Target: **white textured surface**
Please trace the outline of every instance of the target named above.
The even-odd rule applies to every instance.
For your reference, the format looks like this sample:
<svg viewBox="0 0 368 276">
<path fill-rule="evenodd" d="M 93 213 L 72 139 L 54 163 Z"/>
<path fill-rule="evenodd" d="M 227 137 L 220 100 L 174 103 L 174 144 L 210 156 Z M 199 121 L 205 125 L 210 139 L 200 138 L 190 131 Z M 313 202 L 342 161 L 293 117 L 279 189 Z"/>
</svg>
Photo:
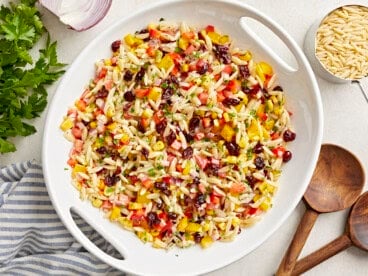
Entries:
<svg viewBox="0 0 368 276">
<path fill-rule="evenodd" d="M 324 142 L 339 144 L 354 153 L 361 161 L 364 167 L 367 168 L 368 162 L 368 148 L 367 144 L 368 128 L 368 106 L 356 85 L 344 84 L 332 84 L 318 78 L 323 102 L 325 121 Z M 260 247 L 240 260 L 222 269 L 208 274 L 212 276 L 229 275 L 272 275 L 277 269 L 279 263 L 293 235 L 304 209 L 302 202 L 284 224 Z M 335 7 L 353 2 L 332 0 L 325 1 L 315 0 L 306 1 L 286 0 L 249 0 L 244 2 L 257 8 L 276 21 L 289 32 L 292 37 L 302 46 L 305 33 L 313 22 Z M 80 33 L 70 30 L 59 22 L 53 15 L 44 10 L 42 12 L 44 21 L 53 39 L 58 40 L 59 56 L 62 61 L 70 64 L 91 39 L 96 36 L 113 22 L 148 3 L 156 2 L 152 0 L 132 0 L 130 1 L 114 1 L 110 10 L 105 19 L 92 29 Z M 328 260 L 310 271 L 304 275 L 368 275 L 368 253 L 352 247 Z M 346 210 L 338 213 L 324 214 L 319 217 L 301 255 L 308 254 L 339 235 L 343 232 L 347 214 Z M 38 130 L 37 134 L 25 138 L 15 139 L 18 151 L 14 153 L 0 156 L 0 164 L 5 165 L 15 162 L 32 159 L 41 160 L 42 131 L 46 113 L 34 122 Z M 48 89 L 51 98 L 56 88 L 57 83 Z M 368 0 L 363 1 L 353 1 L 361 4 L 368 5 Z M 368 80 L 363 81 L 363 87 L 368 88 Z M 8 1 L 0 1 L 1 4 Z M 367 183 L 364 190 L 368 188 Z"/>
</svg>

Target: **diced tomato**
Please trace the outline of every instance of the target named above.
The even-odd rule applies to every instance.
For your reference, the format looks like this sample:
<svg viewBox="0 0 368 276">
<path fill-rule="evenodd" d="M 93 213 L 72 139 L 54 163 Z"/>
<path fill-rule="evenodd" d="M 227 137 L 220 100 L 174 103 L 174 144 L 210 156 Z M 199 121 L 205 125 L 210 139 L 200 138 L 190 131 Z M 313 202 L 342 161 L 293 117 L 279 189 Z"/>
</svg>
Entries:
<svg viewBox="0 0 368 276">
<path fill-rule="evenodd" d="M 182 171 L 183 173 L 183 168 L 181 164 L 177 164 L 176 167 L 176 171 L 181 173 Z"/>
<path fill-rule="evenodd" d="M 164 114 L 162 110 L 159 110 L 154 114 L 153 119 L 155 123 L 156 124 L 160 123 L 164 117 Z"/>
<path fill-rule="evenodd" d="M 77 127 L 73 127 L 71 133 L 72 131 L 72 134 L 75 138 L 80 139 L 82 136 L 82 131 L 81 129 Z"/>
<path fill-rule="evenodd" d="M 144 214 L 135 213 L 134 212 L 130 218 L 132 222 L 133 226 L 140 226 L 144 228 L 146 228 L 147 224 L 146 220 L 144 216 Z"/>
<path fill-rule="evenodd" d="M 75 104 L 78 110 L 82 111 L 82 112 L 86 110 L 86 102 L 83 100 L 78 100 Z"/>
<path fill-rule="evenodd" d="M 195 36 L 194 32 L 190 31 L 188 32 L 186 32 L 182 33 L 182 37 L 185 39 L 189 40 L 194 38 Z"/>
<path fill-rule="evenodd" d="M 233 93 L 237 92 L 240 88 L 240 82 L 237 80 L 230 80 L 227 85 L 227 89 L 233 92 Z"/>
<path fill-rule="evenodd" d="M 232 70 L 233 70 L 231 65 L 225 65 L 224 70 L 223 68 L 223 72 L 229 74 L 229 76 L 232 72 Z"/>
<path fill-rule="evenodd" d="M 142 185 L 147 189 L 151 188 L 152 186 L 153 188 L 153 184 L 154 184 L 152 180 L 148 178 L 147 178 L 143 180 L 142 181 Z"/>
<path fill-rule="evenodd" d="M 106 67 L 102 67 L 104 68 L 101 68 L 100 72 L 98 74 L 97 78 L 100 79 L 104 78 L 106 76 L 107 72 L 107 68 Z"/>
<path fill-rule="evenodd" d="M 245 186 L 243 183 L 236 182 L 238 183 L 233 183 L 230 188 L 230 190 L 229 188 L 230 193 L 234 194 L 238 194 L 244 191 L 246 187 Z"/>
<path fill-rule="evenodd" d="M 165 220 L 163 221 L 167 221 L 167 213 L 166 212 L 162 212 L 158 214 L 158 216 L 159 218 Z"/>
<path fill-rule="evenodd" d="M 110 210 L 112 208 L 113 204 L 108 200 L 104 200 L 102 205 L 101 208 L 105 210 Z"/>
<path fill-rule="evenodd" d="M 207 117 L 206 117 L 202 119 L 202 123 L 204 128 L 209 128 L 211 125 L 211 119 Z"/>
<path fill-rule="evenodd" d="M 275 155 L 275 156 L 280 157 L 282 157 L 284 153 L 286 150 L 283 146 L 280 146 L 273 148 L 272 151 Z"/>
<path fill-rule="evenodd" d="M 141 118 L 140 122 L 141 120 L 141 125 L 145 128 L 147 128 L 149 126 L 150 122 L 151 121 L 147 118 Z"/>
<path fill-rule="evenodd" d="M 81 152 L 83 148 L 83 144 L 84 144 L 82 140 L 78 139 L 76 141 L 75 139 L 74 146 L 74 147 L 77 153 L 80 153 Z"/>
<path fill-rule="evenodd" d="M 186 55 L 190 55 L 195 49 L 195 48 L 191 43 L 184 52 Z M 191 71 L 193 71 L 192 69 Z"/>
<path fill-rule="evenodd" d="M 207 166 L 208 162 L 207 158 L 199 155 L 195 155 L 194 157 L 195 157 L 196 162 L 198 165 L 202 170 Z"/>
<path fill-rule="evenodd" d="M 156 53 L 155 47 L 150 46 L 150 47 L 147 48 L 146 53 L 149 54 L 147 55 L 151 57 L 155 56 L 155 51 Z"/>
<path fill-rule="evenodd" d="M 212 193 L 210 196 L 210 202 L 215 205 L 218 205 L 220 202 L 220 197 L 217 196 Z"/>
<path fill-rule="evenodd" d="M 135 89 L 135 92 L 134 90 L 136 97 L 141 98 L 143 98 L 148 95 L 149 91 L 149 89 Z"/>
<path fill-rule="evenodd" d="M 217 92 L 217 102 L 222 102 L 226 97 L 224 95 L 223 91 L 219 91 L 221 92 Z"/>
<path fill-rule="evenodd" d="M 161 34 L 161 32 L 159 30 L 152 28 L 150 29 L 149 30 L 149 36 L 152 38 L 160 38 Z"/>
<path fill-rule="evenodd" d="M 74 168 L 74 167 L 76 164 L 77 163 L 75 159 L 71 158 L 69 158 L 67 162 L 67 163 L 70 167 Z"/>
<path fill-rule="evenodd" d="M 171 72 L 171 75 L 177 76 L 179 72 L 178 66 L 174 66 Z"/>
<path fill-rule="evenodd" d="M 280 136 L 280 134 L 276 132 L 275 132 L 271 134 L 271 139 L 274 140 L 278 139 Z"/>
<path fill-rule="evenodd" d="M 173 52 L 168 55 L 174 60 L 174 61 L 176 65 L 180 64 L 183 59 L 179 53 Z"/>
<path fill-rule="evenodd" d="M 110 80 L 106 80 L 104 84 L 105 88 L 108 90 L 109 90 L 113 87 L 113 83 L 111 79 Z"/>
<path fill-rule="evenodd" d="M 195 134 L 194 138 L 199 141 L 200 140 L 204 138 L 205 136 L 205 134 L 201 132 L 199 132 Z"/>
<path fill-rule="evenodd" d="M 174 140 L 174 142 L 170 145 L 173 149 L 178 150 L 180 149 L 182 145 L 181 142 L 177 141 L 179 140 Z"/>
<path fill-rule="evenodd" d="M 203 92 L 199 94 L 198 97 L 201 103 L 203 104 L 207 104 L 208 98 L 208 94 L 209 93 Z"/>
<path fill-rule="evenodd" d="M 170 185 L 171 184 L 173 183 L 173 178 L 170 176 L 164 176 L 162 179 L 163 182 Z"/>
<path fill-rule="evenodd" d="M 256 213 L 258 210 L 258 208 L 254 208 L 250 207 L 250 208 L 246 210 L 246 214 L 252 215 Z"/>
<path fill-rule="evenodd" d="M 205 29 L 205 30 L 207 33 L 211 32 L 215 32 L 215 27 L 212 25 L 208 25 Z"/>
</svg>

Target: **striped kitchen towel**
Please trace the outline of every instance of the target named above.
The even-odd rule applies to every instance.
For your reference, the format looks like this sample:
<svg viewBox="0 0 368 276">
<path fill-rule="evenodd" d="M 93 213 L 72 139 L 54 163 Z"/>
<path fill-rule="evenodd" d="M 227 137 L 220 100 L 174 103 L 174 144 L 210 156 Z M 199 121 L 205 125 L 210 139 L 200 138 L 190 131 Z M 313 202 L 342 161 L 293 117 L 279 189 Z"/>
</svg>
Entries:
<svg viewBox="0 0 368 276">
<path fill-rule="evenodd" d="M 0 275 L 121 275 L 122 273 L 105 264 L 88 252 L 71 236 L 58 217 L 52 206 L 44 181 L 41 166 L 34 162 L 29 161 L 0 168 Z M 75 218 L 80 228 L 96 245 L 109 254 L 116 256 L 117 253 L 111 245 L 105 241 L 102 237 L 80 218 Z"/>
</svg>

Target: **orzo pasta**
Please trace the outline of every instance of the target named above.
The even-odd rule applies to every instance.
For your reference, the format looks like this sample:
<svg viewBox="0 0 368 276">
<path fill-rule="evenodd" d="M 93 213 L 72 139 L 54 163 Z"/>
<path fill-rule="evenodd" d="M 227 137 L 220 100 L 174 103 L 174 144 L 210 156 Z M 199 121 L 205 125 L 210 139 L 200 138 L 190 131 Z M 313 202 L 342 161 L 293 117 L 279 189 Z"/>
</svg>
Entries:
<svg viewBox="0 0 368 276">
<path fill-rule="evenodd" d="M 272 206 L 272 199 L 277 189 L 282 164 L 293 157 L 286 144 L 294 140 L 296 136 L 290 125 L 290 113 L 286 110 L 283 88 L 275 83 L 276 76 L 267 62 L 255 62 L 250 51 L 234 47 L 229 36 L 223 35 L 211 25 L 198 31 L 184 23 L 175 24 L 162 21 L 112 43 L 112 57 L 96 62 L 96 74 L 80 97 L 68 111 L 61 125 L 64 134 L 73 144 L 68 163 L 72 169 L 72 180 L 82 197 L 91 201 L 94 206 L 104 211 L 109 219 L 132 231 L 144 242 L 151 242 L 156 248 L 185 247 L 198 243 L 207 248 L 213 241 L 230 241 L 245 227 L 252 224 Z"/>
</svg>

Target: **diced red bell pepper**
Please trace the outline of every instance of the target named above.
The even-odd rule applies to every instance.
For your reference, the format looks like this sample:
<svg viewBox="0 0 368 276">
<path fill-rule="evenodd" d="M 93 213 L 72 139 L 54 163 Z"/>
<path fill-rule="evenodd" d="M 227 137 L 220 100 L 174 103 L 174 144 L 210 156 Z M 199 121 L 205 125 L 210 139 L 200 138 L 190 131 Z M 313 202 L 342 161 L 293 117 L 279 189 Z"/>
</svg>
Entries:
<svg viewBox="0 0 368 276">
<path fill-rule="evenodd" d="M 223 72 L 229 74 L 229 76 L 232 72 L 232 70 L 233 70 L 231 65 L 225 65 L 224 70 L 223 68 Z"/>
<path fill-rule="evenodd" d="M 146 220 L 144 216 L 144 213 L 136 212 L 134 212 L 130 218 L 134 227 L 141 226 L 141 227 L 146 228 L 147 224 Z"/>
<path fill-rule="evenodd" d="M 282 157 L 284 153 L 286 150 L 283 146 L 280 146 L 273 148 L 272 151 L 275 155 L 275 156 L 280 157 Z"/>
<path fill-rule="evenodd" d="M 226 88 L 234 93 L 237 92 L 240 88 L 240 82 L 236 80 L 230 80 L 228 83 Z"/>
<path fill-rule="evenodd" d="M 148 95 L 149 91 L 149 89 L 135 89 L 135 92 L 134 90 L 136 97 L 141 98 L 143 98 Z"/>
<path fill-rule="evenodd" d="M 230 193 L 234 194 L 238 194 L 243 192 L 245 189 L 246 188 L 244 184 L 242 183 L 240 183 L 236 182 L 238 183 L 233 183 L 230 188 L 230 190 L 229 188 Z"/>
<path fill-rule="evenodd" d="M 183 59 L 179 53 L 173 52 L 168 55 L 173 59 L 175 64 L 177 65 L 181 63 Z"/>
<path fill-rule="evenodd" d="M 100 79 L 104 78 L 106 76 L 107 72 L 107 68 L 106 67 L 102 67 L 104 68 L 101 68 L 100 72 L 98 74 L 97 78 Z"/>
<path fill-rule="evenodd" d="M 194 38 L 195 36 L 194 32 L 190 31 L 188 32 L 186 32 L 182 33 L 182 37 L 185 39 L 189 40 Z"/>
<path fill-rule="evenodd" d="M 161 32 L 159 30 L 152 28 L 150 29 L 149 30 L 149 34 L 150 38 L 160 38 L 161 34 Z"/>
<path fill-rule="evenodd" d="M 218 205 L 220 202 L 220 197 L 217 196 L 212 193 L 210 196 L 210 202 L 215 205 Z"/>
<path fill-rule="evenodd" d="M 149 54 L 147 55 L 151 57 L 155 56 L 156 49 L 154 49 L 156 48 L 151 46 L 147 48 L 146 53 Z"/>
<path fill-rule="evenodd" d="M 84 144 L 82 140 L 78 139 L 76 139 L 74 143 L 74 148 L 77 153 L 83 152 L 82 151 L 83 147 L 83 143 Z"/>
<path fill-rule="evenodd" d="M 201 103 L 203 104 L 207 104 L 208 98 L 208 94 L 209 93 L 203 92 L 199 94 L 198 97 Z"/>
<path fill-rule="evenodd" d="M 162 110 L 159 110 L 154 114 L 153 119 L 155 123 L 155 124 L 159 124 L 164 118 L 164 114 Z"/>
<path fill-rule="evenodd" d="M 211 32 L 215 32 L 215 27 L 212 25 L 207 25 L 205 29 L 205 30 L 207 33 Z"/>
<path fill-rule="evenodd" d="M 281 135 L 277 132 L 273 132 L 271 135 L 271 140 L 275 140 L 279 138 L 280 136 Z"/>
<path fill-rule="evenodd" d="M 205 134 L 201 132 L 199 132 L 195 134 L 194 138 L 198 141 L 204 138 L 205 136 Z"/>
<path fill-rule="evenodd" d="M 207 117 L 206 117 L 202 119 L 202 123 L 204 128 L 209 128 L 211 125 L 211 119 Z"/>
<path fill-rule="evenodd" d="M 70 167 L 74 168 L 76 164 L 77 163 L 75 159 L 71 158 L 69 158 L 67 162 L 67 163 Z"/>
<path fill-rule="evenodd" d="M 171 184 L 173 183 L 173 177 L 169 176 L 164 176 L 162 179 L 163 182 L 170 185 Z"/>
<path fill-rule="evenodd" d="M 195 49 L 195 48 L 191 43 L 184 52 L 186 55 L 190 55 Z M 192 69 L 191 71 L 193 71 Z"/>
<path fill-rule="evenodd" d="M 218 93 L 217 91 L 217 102 L 222 102 L 226 97 L 224 95 L 223 91 L 219 91 Z"/>
<path fill-rule="evenodd" d="M 73 127 L 71 131 L 73 136 L 78 139 L 80 139 L 82 136 L 82 130 L 78 127 Z"/>
<path fill-rule="evenodd" d="M 142 185 L 147 189 L 151 188 L 152 186 L 153 188 L 153 181 L 151 179 L 147 178 L 143 180 L 142 181 Z"/>
</svg>

